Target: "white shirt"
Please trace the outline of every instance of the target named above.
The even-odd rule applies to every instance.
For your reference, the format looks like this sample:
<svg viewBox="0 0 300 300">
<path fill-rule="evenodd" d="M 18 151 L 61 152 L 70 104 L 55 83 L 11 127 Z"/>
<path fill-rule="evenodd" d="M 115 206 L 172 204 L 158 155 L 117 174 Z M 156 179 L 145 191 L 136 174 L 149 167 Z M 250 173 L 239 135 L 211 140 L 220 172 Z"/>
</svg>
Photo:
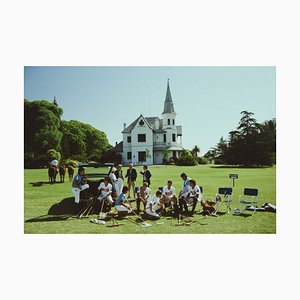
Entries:
<svg viewBox="0 0 300 300">
<path fill-rule="evenodd" d="M 183 183 L 182 194 L 185 194 L 189 192 L 189 187 L 190 187 L 189 183 L 191 179 L 188 177 L 187 178 Z"/>
<path fill-rule="evenodd" d="M 114 182 L 117 180 L 117 179 L 115 174 L 113 173 L 112 172 L 109 176 L 113 183 Z"/>
<path fill-rule="evenodd" d="M 152 204 L 152 206 L 157 205 L 161 204 L 160 203 L 160 198 L 158 198 L 155 194 L 153 197 L 148 200 L 146 205 L 146 209 L 149 209 L 150 208 L 150 204 Z"/>
<path fill-rule="evenodd" d="M 163 189 L 163 195 L 164 195 L 168 198 L 170 199 L 171 198 L 176 195 L 176 192 L 174 187 L 172 185 L 169 190 L 168 186 L 165 186 Z"/>
<path fill-rule="evenodd" d="M 54 159 L 51 163 L 51 165 L 56 166 L 57 168 L 58 164 L 58 160 Z"/>
<path fill-rule="evenodd" d="M 197 195 L 197 197 L 200 201 L 202 197 L 201 191 L 198 185 L 195 185 L 195 186 L 193 189 L 190 185 L 188 191 L 191 195 Z"/>
<path fill-rule="evenodd" d="M 98 188 L 99 190 L 102 189 L 101 194 L 101 195 L 105 197 L 106 196 L 112 191 L 112 186 L 109 182 L 106 187 L 104 182 L 101 182 L 101 183 Z"/>
</svg>

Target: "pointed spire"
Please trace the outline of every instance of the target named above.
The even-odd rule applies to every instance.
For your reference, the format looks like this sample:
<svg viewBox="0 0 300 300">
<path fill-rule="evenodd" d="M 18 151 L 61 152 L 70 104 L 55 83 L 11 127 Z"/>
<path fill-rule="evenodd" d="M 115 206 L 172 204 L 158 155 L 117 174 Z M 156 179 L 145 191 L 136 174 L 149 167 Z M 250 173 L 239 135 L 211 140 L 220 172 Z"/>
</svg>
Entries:
<svg viewBox="0 0 300 300">
<path fill-rule="evenodd" d="M 170 90 L 169 81 L 169 80 L 168 78 L 167 85 L 166 98 L 165 98 L 163 114 L 170 113 L 176 112 L 174 110 L 174 108 L 172 98 Z"/>
</svg>

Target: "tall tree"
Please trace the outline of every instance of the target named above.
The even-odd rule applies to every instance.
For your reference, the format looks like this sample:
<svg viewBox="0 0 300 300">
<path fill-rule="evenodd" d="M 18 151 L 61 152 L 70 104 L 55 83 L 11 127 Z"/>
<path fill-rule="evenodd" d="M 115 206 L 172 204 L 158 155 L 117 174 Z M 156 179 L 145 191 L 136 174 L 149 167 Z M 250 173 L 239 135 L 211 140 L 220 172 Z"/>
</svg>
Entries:
<svg viewBox="0 0 300 300">
<path fill-rule="evenodd" d="M 108 144 L 108 140 L 104 132 L 98 130 L 92 126 L 75 120 L 70 121 L 63 121 L 62 124 L 61 129 L 63 133 L 62 144 L 62 154 L 64 158 L 71 158 L 77 159 L 82 161 L 89 160 L 94 160 L 99 161 L 101 154 L 112 147 Z"/>
<path fill-rule="evenodd" d="M 275 162 L 276 152 L 276 123 L 275 119 L 267 121 L 261 124 L 257 123 L 252 112 L 242 111 L 242 116 L 236 130 L 229 132 L 229 138 L 227 143 L 222 137 L 216 148 L 216 155 L 220 162 L 220 163 L 244 165 L 246 166 L 259 165 L 269 165 Z"/>
<path fill-rule="evenodd" d="M 60 131 L 60 120 L 63 110 L 54 104 L 44 100 L 40 101 L 35 101 L 31 102 L 25 99 L 24 102 L 24 147 L 25 157 L 33 157 L 41 155 L 46 155 L 47 150 L 52 148 L 55 149 L 60 150 L 60 146 L 62 135 Z"/>
</svg>

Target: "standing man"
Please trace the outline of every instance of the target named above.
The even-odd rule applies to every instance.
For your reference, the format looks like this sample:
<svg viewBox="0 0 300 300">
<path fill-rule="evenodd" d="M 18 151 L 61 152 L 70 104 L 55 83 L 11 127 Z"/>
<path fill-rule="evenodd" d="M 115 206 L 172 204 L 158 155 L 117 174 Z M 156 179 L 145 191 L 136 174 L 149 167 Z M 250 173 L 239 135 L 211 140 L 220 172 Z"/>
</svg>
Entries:
<svg viewBox="0 0 300 300">
<path fill-rule="evenodd" d="M 115 174 L 116 170 L 117 169 L 113 167 L 111 172 L 109 176 L 112 183 L 112 185 L 114 189 L 114 191 L 117 195 L 118 197 L 119 193 L 118 182 Z M 114 199 L 114 196 L 113 197 Z"/>
<path fill-rule="evenodd" d="M 118 184 L 118 196 L 122 193 L 124 178 L 122 172 L 122 166 L 123 165 L 119 164 L 116 171 L 115 170 L 115 174 Z"/>
<path fill-rule="evenodd" d="M 190 182 L 191 178 L 190 178 L 184 173 L 183 173 L 180 175 L 183 181 L 183 187 L 179 194 L 178 199 L 179 197 L 179 206 L 180 212 L 182 212 L 184 207 L 186 214 L 188 211 L 188 209 L 187 204 L 185 200 L 187 197 L 189 193 L 190 189 Z"/>
<path fill-rule="evenodd" d="M 148 184 L 148 186 L 150 186 L 150 182 L 151 174 L 149 170 L 148 169 L 147 165 L 144 165 L 143 168 L 144 171 L 139 173 L 143 175 L 143 182 L 147 182 Z"/>
<path fill-rule="evenodd" d="M 72 183 L 72 189 L 75 199 L 75 203 L 77 203 L 78 204 L 80 200 L 80 192 L 88 188 L 89 188 L 89 186 L 86 182 L 85 173 L 85 168 L 83 167 L 79 167 L 78 172 L 78 173 L 74 178 L 73 182 Z"/>
<path fill-rule="evenodd" d="M 131 198 L 130 193 L 131 187 L 133 191 L 133 198 L 135 195 L 135 182 L 137 177 L 137 173 L 135 169 L 134 167 L 133 169 L 133 165 L 134 164 L 130 163 L 125 176 L 128 180 L 128 198 Z"/>
</svg>

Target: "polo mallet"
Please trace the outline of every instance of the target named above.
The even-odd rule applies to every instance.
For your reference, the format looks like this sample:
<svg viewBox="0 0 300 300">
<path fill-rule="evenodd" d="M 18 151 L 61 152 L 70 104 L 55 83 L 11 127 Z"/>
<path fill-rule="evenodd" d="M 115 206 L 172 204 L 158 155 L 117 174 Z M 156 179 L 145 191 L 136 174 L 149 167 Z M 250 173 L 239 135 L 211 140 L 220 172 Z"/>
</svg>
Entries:
<svg viewBox="0 0 300 300">
<path fill-rule="evenodd" d="M 106 226 L 107 227 L 117 227 L 121 225 L 125 225 L 123 223 L 119 223 L 113 218 L 115 217 L 112 217 L 111 222 L 111 224 Z"/>
<path fill-rule="evenodd" d="M 86 207 L 86 209 L 80 214 L 79 218 L 86 217 L 88 217 L 89 212 L 90 212 L 93 205 L 93 204 L 92 200 Z"/>
<path fill-rule="evenodd" d="M 87 205 L 82 208 L 77 214 L 72 217 L 74 218 L 81 218 L 82 214 L 85 212 L 89 205 L 88 203 Z"/>
<path fill-rule="evenodd" d="M 146 222 L 146 221 L 142 219 L 139 215 L 132 210 L 132 211 L 143 223 L 144 224 L 140 226 L 143 227 L 149 227 L 153 225 Z"/>
<path fill-rule="evenodd" d="M 100 211 L 98 219 L 101 220 L 105 219 L 106 217 L 106 213 L 103 213 L 103 209 L 104 203 L 105 200 L 103 198 L 102 202 L 101 211 Z"/>
<path fill-rule="evenodd" d="M 86 215 L 84 216 L 87 217 L 88 217 L 92 210 L 94 205 L 93 201 Z"/>
</svg>

